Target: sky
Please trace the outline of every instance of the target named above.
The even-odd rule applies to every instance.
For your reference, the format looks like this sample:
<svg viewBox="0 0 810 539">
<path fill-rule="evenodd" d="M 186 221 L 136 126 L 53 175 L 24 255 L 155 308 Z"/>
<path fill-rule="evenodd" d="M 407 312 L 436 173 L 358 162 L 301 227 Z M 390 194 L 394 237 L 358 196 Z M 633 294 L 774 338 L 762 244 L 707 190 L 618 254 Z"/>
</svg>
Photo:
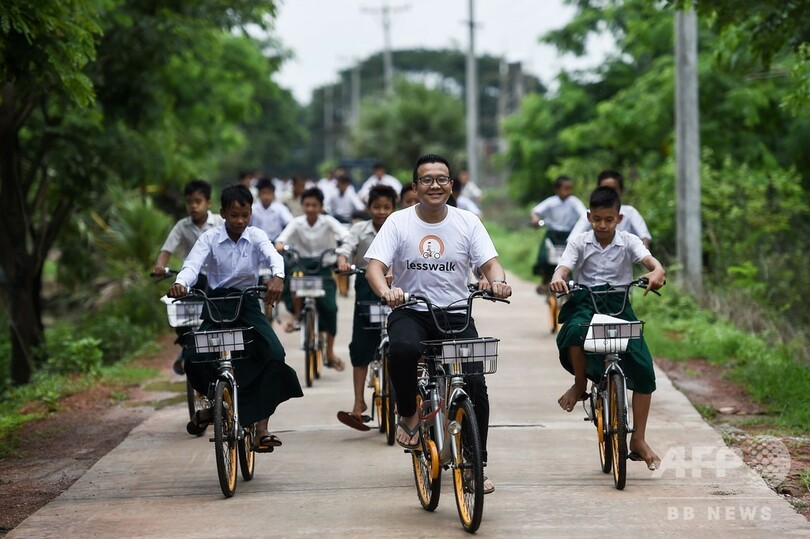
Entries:
<svg viewBox="0 0 810 539">
<path fill-rule="evenodd" d="M 293 58 L 285 62 L 275 80 L 282 86 L 291 90 L 299 102 L 308 103 L 315 88 L 338 80 L 338 72 L 382 50 L 384 41 L 382 19 L 378 12 L 385 1 L 391 8 L 391 49 L 424 48 L 454 48 L 466 51 L 468 46 L 469 0 L 281 0 L 274 32 L 285 48 L 292 50 Z M 561 69 L 572 70 L 593 66 L 601 60 L 610 46 L 607 40 L 600 39 L 589 42 L 589 54 L 583 58 L 557 55 L 555 48 L 538 43 L 538 38 L 546 32 L 564 26 L 574 15 L 575 9 L 564 4 L 564 0 L 474 0 L 474 17 L 478 24 L 476 36 L 476 53 L 503 56 L 510 62 L 521 61 L 525 71 L 539 77 L 545 84 L 553 87 L 553 79 Z"/>
</svg>

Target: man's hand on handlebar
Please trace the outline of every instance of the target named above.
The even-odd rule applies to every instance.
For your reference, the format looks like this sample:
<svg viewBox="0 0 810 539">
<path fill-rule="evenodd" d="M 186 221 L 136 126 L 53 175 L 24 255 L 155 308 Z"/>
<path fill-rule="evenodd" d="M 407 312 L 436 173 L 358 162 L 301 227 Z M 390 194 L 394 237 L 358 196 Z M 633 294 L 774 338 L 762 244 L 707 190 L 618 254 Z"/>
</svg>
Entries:
<svg viewBox="0 0 810 539">
<path fill-rule="evenodd" d="M 491 283 L 487 283 L 492 295 L 497 298 L 504 299 L 510 297 L 512 293 L 511 286 L 504 282 L 500 281 L 495 281 Z"/>
<path fill-rule="evenodd" d="M 186 296 L 186 288 L 182 284 L 176 283 L 169 289 L 167 295 L 172 298 L 181 298 Z"/>
<path fill-rule="evenodd" d="M 394 308 L 400 305 L 405 301 L 403 289 L 395 287 L 384 292 L 381 299 L 387 302 L 389 307 Z"/>
</svg>

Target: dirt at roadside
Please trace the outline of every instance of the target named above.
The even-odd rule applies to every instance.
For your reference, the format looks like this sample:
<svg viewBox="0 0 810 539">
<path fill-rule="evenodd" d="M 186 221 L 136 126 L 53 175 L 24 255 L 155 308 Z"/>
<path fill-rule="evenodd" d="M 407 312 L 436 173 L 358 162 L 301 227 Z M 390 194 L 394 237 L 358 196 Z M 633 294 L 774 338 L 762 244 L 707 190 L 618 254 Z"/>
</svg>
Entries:
<svg viewBox="0 0 810 539">
<path fill-rule="evenodd" d="M 153 399 L 155 394 L 138 387 L 130 389 L 124 401 L 111 399 L 111 388 L 98 387 L 73 396 L 65 400 L 59 411 L 42 420 L 27 425 L 19 435 L 19 450 L 15 457 L 0 460 L 0 499 L 4 503 L 0 512 L 0 538 L 34 512 L 67 489 L 98 460 L 120 443 L 133 428 L 154 412 Z M 666 372 L 673 382 L 713 424 L 724 432 L 739 432 L 753 436 L 773 432 L 761 408 L 752 403 L 743 389 L 724 378 L 722 369 L 700 360 L 672 362 L 658 359 L 657 364 Z M 791 469 L 786 479 L 775 489 L 788 499 L 801 514 L 810 520 L 810 494 L 800 478 L 802 473 L 810 474 L 810 439 L 782 437 L 783 442 L 790 452 Z M 161 347 L 159 352 L 136 361 L 137 364 L 154 367 L 161 371 L 158 380 L 164 383 L 172 378 L 170 367 L 176 353 L 171 334 L 159 340 Z"/>
</svg>

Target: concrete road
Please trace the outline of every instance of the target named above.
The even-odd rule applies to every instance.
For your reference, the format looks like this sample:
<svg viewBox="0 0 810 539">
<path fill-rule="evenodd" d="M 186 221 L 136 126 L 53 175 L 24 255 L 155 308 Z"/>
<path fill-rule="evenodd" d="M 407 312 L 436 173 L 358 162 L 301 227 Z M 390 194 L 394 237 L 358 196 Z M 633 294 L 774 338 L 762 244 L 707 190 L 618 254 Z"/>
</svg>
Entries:
<svg viewBox="0 0 810 539">
<path fill-rule="evenodd" d="M 611 477 L 599 469 L 594 427 L 584 421 L 581 409 L 567 415 L 555 402 L 572 381 L 559 365 L 553 339 L 548 335 L 545 306 L 529 285 L 514 278 L 515 294 L 512 305 L 479 303 L 476 315 L 480 333 L 502 338 L 498 372 L 489 378 L 492 407 L 488 474 L 496 483 L 496 491 L 487 497 L 480 537 L 680 537 L 719 537 L 810 536 L 810 525 L 733 454 L 726 450 L 721 436 L 702 420 L 686 399 L 659 371 L 648 438 L 665 462 L 661 471 L 649 472 L 642 463 L 630 463 L 626 490 L 614 490 Z M 416 495 L 409 455 L 386 445 L 381 434 L 356 432 L 336 422 L 336 411 L 350 409 L 352 400 L 350 371 L 327 371 L 301 399 L 282 405 L 271 424 L 285 442 L 275 453 L 259 455 L 254 480 L 239 482 L 235 498 L 223 499 L 217 482 L 213 446 L 206 438 L 192 438 L 185 433 L 186 407 L 177 405 L 155 413 L 63 494 L 22 523 L 8 538 L 51 537 L 462 537 L 449 475 L 445 474 L 443 495 L 435 513 L 422 511 Z M 347 341 L 350 333 L 351 299 L 341 298 L 338 346 L 348 363 Z M 282 334 L 289 361 L 302 375 L 303 355 L 298 349 L 298 336 Z"/>
</svg>

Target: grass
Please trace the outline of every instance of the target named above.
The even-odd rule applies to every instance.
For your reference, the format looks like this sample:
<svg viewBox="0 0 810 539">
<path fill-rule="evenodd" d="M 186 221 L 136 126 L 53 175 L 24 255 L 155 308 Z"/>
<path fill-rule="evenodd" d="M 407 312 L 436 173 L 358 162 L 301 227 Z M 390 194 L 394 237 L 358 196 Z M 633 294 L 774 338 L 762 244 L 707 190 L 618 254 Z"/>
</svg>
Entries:
<svg viewBox="0 0 810 539">
<path fill-rule="evenodd" d="M 799 479 L 805 489 L 805 490 L 810 491 L 810 470 L 805 470 L 799 473 Z"/>
<path fill-rule="evenodd" d="M 527 229 L 520 233 L 506 228 L 494 222 L 486 221 L 484 223 L 497 249 L 499 260 L 504 267 L 524 280 L 534 281 L 538 279 L 531 273 L 539 248 L 540 240 L 543 234 L 539 229 Z"/>
</svg>

